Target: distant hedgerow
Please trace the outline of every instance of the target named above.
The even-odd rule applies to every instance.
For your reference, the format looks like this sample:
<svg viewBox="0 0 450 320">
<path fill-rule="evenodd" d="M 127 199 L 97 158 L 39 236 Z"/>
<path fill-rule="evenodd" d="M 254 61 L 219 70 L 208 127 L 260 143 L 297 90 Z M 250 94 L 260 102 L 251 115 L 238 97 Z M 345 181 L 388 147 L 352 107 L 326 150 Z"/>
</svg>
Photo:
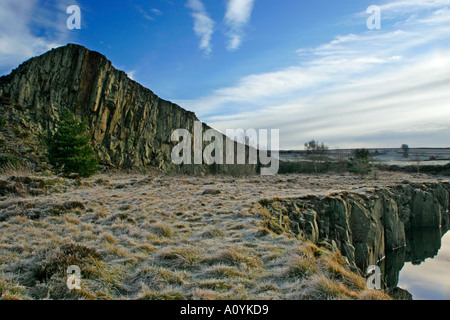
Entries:
<svg viewBox="0 0 450 320">
<path fill-rule="evenodd" d="M 66 173 L 77 173 L 83 177 L 87 177 L 95 173 L 98 169 L 98 161 L 95 156 L 94 151 L 90 143 L 90 137 L 86 123 L 76 118 L 70 111 L 67 110 L 61 113 L 60 119 L 57 124 L 57 130 L 53 135 L 49 133 L 47 139 L 47 150 L 50 163 L 54 166 L 62 169 Z"/>
</svg>

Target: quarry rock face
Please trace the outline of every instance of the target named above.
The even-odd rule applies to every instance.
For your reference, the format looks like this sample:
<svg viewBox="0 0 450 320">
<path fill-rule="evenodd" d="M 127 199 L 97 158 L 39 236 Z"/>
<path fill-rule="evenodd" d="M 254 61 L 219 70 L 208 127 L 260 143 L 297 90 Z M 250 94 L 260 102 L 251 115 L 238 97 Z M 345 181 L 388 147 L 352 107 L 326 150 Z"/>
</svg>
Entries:
<svg viewBox="0 0 450 320">
<path fill-rule="evenodd" d="M 15 125 L 14 134 L 29 137 L 29 143 L 24 148 L 36 149 L 34 155 L 42 156 L 42 138 L 49 131 L 54 132 L 59 113 L 65 108 L 70 110 L 77 116 L 87 120 L 92 137 L 92 143 L 101 164 L 119 168 L 145 167 L 149 166 L 164 169 L 173 167 L 171 160 L 171 151 L 176 142 L 171 142 L 171 135 L 174 130 L 182 128 L 192 132 L 194 124 L 198 120 L 194 113 L 185 110 L 177 105 L 159 98 L 153 92 L 130 79 L 125 73 L 114 68 L 108 59 L 99 53 L 91 51 L 79 45 L 70 44 L 53 50 L 23 63 L 9 75 L 0 78 L 0 106 L 5 119 Z M 192 167 L 185 166 L 183 171 L 209 171 L 211 167 L 200 166 Z M 239 168 L 252 172 L 257 171 L 255 164 Z M 225 165 L 221 168 L 212 168 L 221 171 L 228 170 Z M 203 130 L 210 128 L 203 123 Z"/>
<path fill-rule="evenodd" d="M 409 247 L 411 241 L 418 241 L 408 236 L 414 233 L 417 228 L 427 228 L 434 231 L 438 229 L 439 236 L 450 228 L 449 200 L 450 184 L 442 181 L 442 183 L 400 185 L 395 187 L 374 189 L 361 194 L 357 193 L 343 192 L 332 194 L 325 197 L 311 196 L 294 199 L 279 199 L 267 200 L 260 202 L 269 214 L 265 217 L 267 226 L 275 232 L 286 232 L 301 236 L 317 243 L 324 243 L 339 250 L 346 258 L 351 266 L 356 267 L 363 272 L 370 266 L 384 259 L 388 253 Z"/>
</svg>

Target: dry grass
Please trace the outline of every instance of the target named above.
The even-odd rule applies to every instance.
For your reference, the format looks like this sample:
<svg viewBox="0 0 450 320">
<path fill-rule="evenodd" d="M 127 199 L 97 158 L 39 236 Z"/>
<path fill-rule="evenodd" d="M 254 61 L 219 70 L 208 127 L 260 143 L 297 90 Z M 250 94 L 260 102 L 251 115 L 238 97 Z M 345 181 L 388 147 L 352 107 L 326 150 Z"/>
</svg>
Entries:
<svg viewBox="0 0 450 320">
<path fill-rule="evenodd" d="M 261 266 L 262 262 L 255 253 L 251 250 L 247 250 L 243 248 L 235 247 L 231 247 L 226 249 L 221 250 L 216 254 L 212 256 L 209 260 L 209 264 L 222 264 L 234 266 L 239 266 L 245 268 L 256 268 Z"/>
<path fill-rule="evenodd" d="M 325 260 L 326 266 L 326 270 L 331 274 L 333 278 L 339 280 L 348 287 L 353 289 L 360 290 L 364 290 L 366 287 L 366 283 L 365 279 L 356 274 L 352 272 L 341 263 L 333 257 Z"/>
<path fill-rule="evenodd" d="M 0 178 L 6 178 L 11 176 L 22 177 L 28 177 L 36 175 L 32 166 L 28 164 L 20 163 L 22 164 L 14 165 L 8 164 L 1 168 L 0 169 Z"/>
<path fill-rule="evenodd" d="M 263 198 L 292 197 L 314 193 L 327 194 L 344 188 L 350 190 L 362 185 L 370 187 L 370 181 L 351 176 L 327 177 L 300 175 L 269 177 L 234 178 L 215 176 L 208 177 L 121 175 L 112 177 L 99 174 L 81 184 L 60 180 L 53 182 L 65 188 L 49 189 L 38 198 L 27 194 L 7 198 L 0 202 L 0 291 L 2 299 L 275 299 L 388 299 L 384 293 L 367 289 L 364 279 L 349 270 L 341 256 L 305 240 L 282 234 L 277 235 L 264 227 L 263 212 L 257 202 Z M 81 290 L 67 290 L 67 265 L 78 265 L 82 270 Z M 221 193 L 202 195 L 205 189 L 220 190 Z M 377 186 L 383 182 L 383 175 L 378 175 Z M 394 175 L 389 181 L 406 179 Z"/>
<path fill-rule="evenodd" d="M 174 231 L 171 225 L 170 225 L 166 223 L 157 223 L 153 225 L 153 232 L 158 235 L 163 237 L 167 237 L 169 238 L 173 236 L 174 236 Z"/>
<path fill-rule="evenodd" d="M 225 236 L 225 232 L 222 230 L 216 227 L 212 226 L 213 227 L 208 227 L 207 230 L 201 233 L 200 237 L 205 238 L 218 238 L 223 237 Z"/>
<path fill-rule="evenodd" d="M 184 300 L 188 298 L 183 294 L 183 293 L 178 290 L 170 288 L 167 288 L 161 291 L 156 291 L 151 289 L 147 287 L 145 287 L 137 298 L 137 299 L 142 300 Z"/>
<path fill-rule="evenodd" d="M 219 278 L 226 278 L 230 279 L 240 277 L 245 277 L 245 273 L 241 271 L 235 267 L 233 267 L 222 265 L 216 265 L 210 268 L 209 268 L 204 271 L 204 276 L 208 277 Z"/>
<path fill-rule="evenodd" d="M 130 277 L 125 282 L 124 288 L 131 293 L 135 293 L 145 291 L 149 288 L 160 291 L 165 289 L 166 287 L 174 285 L 175 286 L 183 285 L 187 276 L 184 272 L 172 271 L 164 268 L 145 265 L 138 270 Z"/>
<path fill-rule="evenodd" d="M 299 279 L 313 275 L 317 273 L 318 269 L 315 260 L 299 257 L 301 256 L 294 256 L 289 259 L 286 269 L 286 274 L 288 277 L 299 278 Z"/>
<path fill-rule="evenodd" d="M 192 246 L 189 247 L 185 246 L 175 246 L 173 247 L 167 247 L 159 251 L 157 255 L 154 257 L 155 263 L 161 264 L 172 268 L 179 269 L 191 269 L 199 266 L 203 262 L 205 261 L 205 257 L 203 253 L 197 248 Z"/>
<path fill-rule="evenodd" d="M 30 298 L 26 295 L 26 291 L 24 286 L 18 285 L 20 284 L 9 277 L 8 277 L 3 274 L 0 274 L 0 299 L 3 300 L 27 300 Z"/>
</svg>

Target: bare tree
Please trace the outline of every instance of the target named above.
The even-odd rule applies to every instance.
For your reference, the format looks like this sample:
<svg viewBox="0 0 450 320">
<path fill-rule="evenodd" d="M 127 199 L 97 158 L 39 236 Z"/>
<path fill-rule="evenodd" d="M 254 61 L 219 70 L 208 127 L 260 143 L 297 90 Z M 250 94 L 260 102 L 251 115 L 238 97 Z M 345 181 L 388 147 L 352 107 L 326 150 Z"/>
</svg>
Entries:
<svg viewBox="0 0 450 320">
<path fill-rule="evenodd" d="M 318 171 L 318 163 L 326 161 L 328 159 L 327 156 L 328 146 L 327 146 L 323 143 L 324 142 L 320 143 L 319 142 L 314 140 L 310 140 L 310 141 L 304 144 L 304 146 L 306 150 L 307 158 L 313 163 L 314 171 L 316 174 Z"/>
<path fill-rule="evenodd" d="M 414 161 L 417 171 L 418 175 L 420 172 L 420 156 L 418 152 L 415 152 L 414 155 L 414 160 L 416 161 Z"/>
<path fill-rule="evenodd" d="M 341 173 L 345 172 L 348 160 L 348 156 L 344 154 L 345 153 L 341 150 L 338 150 L 336 156 L 336 160 L 338 172 Z"/>
<path fill-rule="evenodd" d="M 409 146 L 406 144 L 402 144 L 401 147 L 402 151 L 403 149 L 403 154 L 404 158 L 408 158 L 409 156 Z"/>
</svg>

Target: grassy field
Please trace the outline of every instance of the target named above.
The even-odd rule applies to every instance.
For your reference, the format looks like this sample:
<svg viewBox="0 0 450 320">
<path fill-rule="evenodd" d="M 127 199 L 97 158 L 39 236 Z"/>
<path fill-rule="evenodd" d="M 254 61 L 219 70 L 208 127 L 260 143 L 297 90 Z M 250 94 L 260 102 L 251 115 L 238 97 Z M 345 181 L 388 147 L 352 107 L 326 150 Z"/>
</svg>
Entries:
<svg viewBox="0 0 450 320">
<path fill-rule="evenodd" d="M 0 295 L 2 299 L 390 299 L 384 292 L 367 289 L 365 279 L 349 270 L 339 252 L 333 252 L 304 240 L 283 235 L 275 235 L 264 227 L 263 209 L 257 202 L 262 199 L 276 197 L 290 197 L 311 194 L 326 194 L 342 190 L 355 191 L 382 185 L 391 185 L 406 181 L 435 181 L 427 176 L 391 173 L 379 176 L 376 180 L 349 175 L 281 175 L 270 177 L 255 176 L 239 178 L 215 176 L 196 177 L 182 176 L 116 174 L 112 177 L 100 174 L 85 180 L 75 180 L 51 177 L 34 177 L 28 173 L 16 174 L 15 178 L 7 175 L 0 178 L 0 187 L 4 192 L 0 202 Z M 70 264 L 81 268 L 81 290 L 67 289 L 67 268 Z"/>
</svg>

